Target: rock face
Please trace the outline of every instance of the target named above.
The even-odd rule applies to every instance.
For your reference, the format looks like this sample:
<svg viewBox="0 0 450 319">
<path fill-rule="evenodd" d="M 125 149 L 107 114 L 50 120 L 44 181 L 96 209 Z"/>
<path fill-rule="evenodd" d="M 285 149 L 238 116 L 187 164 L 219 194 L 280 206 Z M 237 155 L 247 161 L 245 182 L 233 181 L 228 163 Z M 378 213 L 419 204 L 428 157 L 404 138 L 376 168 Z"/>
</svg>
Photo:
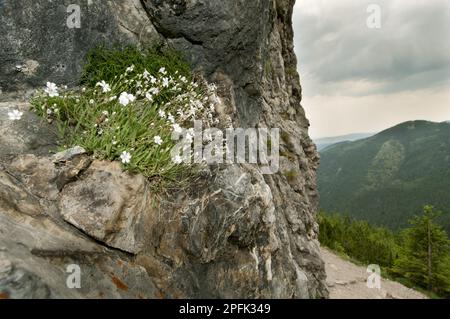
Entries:
<svg viewBox="0 0 450 319">
<path fill-rule="evenodd" d="M 22 121 L 15 123 L 9 120 L 8 113 L 14 110 L 26 111 L 28 104 L 15 101 L 14 103 L 0 103 L 0 159 L 17 156 L 19 154 L 36 153 L 43 154 L 47 153 L 57 145 L 57 137 L 54 129 L 42 123 L 41 119 L 37 115 L 30 113 L 25 113 Z"/>
<path fill-rule="evenodd" d="M 0 53 L 0 90 L 8 91 L 40 86 L 47 81 L 72 85 L 76 84 L 82 68 L 82 62 L 89 49 L 97 45 L 136 44 L 147 40 L 153 41 L 159 37 L 154 29 L 141 5 L 139 0 L 116 1 L 70 0 L 57 1 L 3 0 L 0 4 L 0 42 L 2 46 Z"/>
<path fill-rule="evenodd" d="M 96 239 L 101 241 L 112 247 L 131 253 L 139 253 L 143 248 L 146 231 L 144 220 L 149 217 L 151 204 L 145 178 L 141 176 L 132 176 L 123 172 L 120 163 L 94 161 L 84 173 L 82 182 L 73 183 L 62 189 L 59 209 L 63 219 Z"/>
<path fill-rule="evenodd" d="M 203 73 L 208 80 L 217 84 L 219 94 L 225 105 L 224 112 L 233 118 L 234 126 L 281 128 L 280 173 L 264 176 L 260 168 L 250 165 L 231 165 L 205 169 L 199 182 L 188 191 L 163 196 L 152 194 L 144 178 L 123 173 L 116 164 L 94 161 L 80 150 L 53 155 L 48 154 L 48 148 L 55 143 L 50 126 L 23 128 L 21 122 L 6 120 L 7 108 L 18 108 L 17 102 L 0 103 L 0 131 L 5 132 L 0 149 L 0 292 L 9 297 L 70 297 L 217 298 L 327 298 L 324 267 L 320 255 L 315 217 L 317 202 L 315 175 L 319 159 L 314 145 L 308 136 L 308 123 L 301 105 L 301 88 L 296 68 L 291 21 L 294 0 L 258 0 L 250 1 L 220 0 L 116 1 L 102 2 L 80 1 L 85 26 L 79 29 L 65 29 L 67 14 L 65 5 L 46 1 L 20 2 L 6 0 L 0 7 L 0 39 L 7 49 L 0 56 L 0 84 L 5 91 L 43 85 L 47 80 L 70 84 L 79 74 L 81 60 L 86 51 L 101 40 L 138 43 L 158 39 L 184 53 L 195 70 Z M 66 267 L 71 264 L 80 265 L 82 277 L 81 289 L 68 289 Z M 60 76 L 50 70 L 65 53 L 72 62 Z M 40 65 L 31 74 L 15 71 L 15 65 L 34 60 Z M 25 35 L 31 26 L 44 30 Z M 51 33 L 48 42 L 40 41 L 40 36 Z M 54 26 L 45 26 L 50 20 L 62 22 Z M 39 147 L 29 141 L 33 138 L 42 142 Z M 28 18 L 21 19 L 15 14 L 17 10 Z M 33 115 L 25 112 L 24 117 L 31 120 Z M 45 10 L 53 10 L 51 15 L 43 14 Z M 57 38 L 72 35 L 61 42 Z"/>
</svg>

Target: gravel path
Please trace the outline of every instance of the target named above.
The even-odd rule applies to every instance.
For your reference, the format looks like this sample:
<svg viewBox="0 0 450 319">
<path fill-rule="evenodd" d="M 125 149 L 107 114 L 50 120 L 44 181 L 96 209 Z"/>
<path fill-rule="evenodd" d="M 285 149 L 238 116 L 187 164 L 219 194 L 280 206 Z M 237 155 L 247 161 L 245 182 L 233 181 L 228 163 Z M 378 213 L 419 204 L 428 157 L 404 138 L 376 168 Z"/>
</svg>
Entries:
<svg viewBox="0 0 450 319">
<path fill-rule="evenodd" d="M 333 253 L 326 248 L 322 248 L 322 256 L 325 264 L 327 276 L 327 284 L 329 288 L 331 299 L 426 299 L 426 296 L 412 289 L 406 287 L 399 283 L 385 279 L 381 279 L 381 289 L 373 288 L 371 289 L 367 287 L 367 279 L 370 275 L 367 271 L 366 267 L 359 266 L 347 261 Z"/>
</svg>

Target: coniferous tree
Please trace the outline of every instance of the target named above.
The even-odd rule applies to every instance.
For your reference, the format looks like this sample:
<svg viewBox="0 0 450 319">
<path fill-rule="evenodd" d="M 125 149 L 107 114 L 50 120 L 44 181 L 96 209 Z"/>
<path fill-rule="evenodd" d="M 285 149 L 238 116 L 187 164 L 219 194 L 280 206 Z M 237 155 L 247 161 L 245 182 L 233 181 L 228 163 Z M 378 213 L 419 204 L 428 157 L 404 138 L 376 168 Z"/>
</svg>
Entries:
<svg viewBox="0 0 450 319">
<path fill-rule="evenodd" d="M 394 266 L 394 272 L 431 291 L 441 293 L 450 290 L 450 265 L 448 264 L 450 259 L 449 252 L 449 240 L 445 232 L 440 225 L 436 223 L 436 218 L 441 214 L 434 211 L 432 206 L 425 206 L 424 211 L 422 216 L 417 216 L 410 221 L 412 227 L 404 231 L 402 235 L 403 239 L 401 253 Z"/>
</svg>

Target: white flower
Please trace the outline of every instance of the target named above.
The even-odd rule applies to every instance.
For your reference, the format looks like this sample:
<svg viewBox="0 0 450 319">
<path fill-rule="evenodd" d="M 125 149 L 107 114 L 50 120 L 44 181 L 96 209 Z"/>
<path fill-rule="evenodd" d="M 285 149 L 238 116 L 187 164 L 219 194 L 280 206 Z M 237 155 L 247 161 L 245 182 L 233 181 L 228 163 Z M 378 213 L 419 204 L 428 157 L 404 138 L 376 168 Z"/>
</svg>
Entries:
<svg viewBox="0 0 450 319">
<path fill-rule="evenodd" d="M 175 123 L 175 119 L 173 115 L 169 113 L 167 119 L 168 117 L 168 119 L 172 124 Z"/>
<path fill-rule="evenodd" d="M 109 84 L 104 81 L 102 81 L 96 84 L 96 86 L 98 86 L 102 87 L 103 94 L 104 93 L 106 93 L 111 91 L 111 88 Z"/>
<path fill-rule="evenodd" d="M 94 104 L 95 102 L 92 98 L 89 102 L 90 104 Z"/>
<path fill-rule="evenodd" d="M 115 140 L 113 140 L 112 143 L 114 146 L 118 144 L 119 143 Z"/>
<path fill-rule="evenodd" d="M 59 96 L 58 89 L 58 88 L 55 83 L 47 82 L 47 86 L 44 92 L 48 94 L 49 97 L 55 97 Z"/>
<path fill-rule="evenodd" d="M 163 87 L 166 87 L 166 89 L 169 85 L 169 80 L 166 76 L 164 79 L 163 77 L 163 84 L 162 82 Z"/>
<path fill-rule="evenodd" d="M 175 133 L 179 133 L 181 134 L 183 130 L 179 124 L 174 124 L 173 126 L 173 130 Z"/>
<path fill-rule="evenodd" d="M 154 87 L 155 88 L 152 88 L 148 91 L 151 93 L 154 95 L 155 95 L 159 94 L 160 90 L 158 88 Z"/>
<path fill-rule="evenodd" d="M 22 118 L 23 114 L 23 112 L 21 112 L 18 110 L 13 110 L 13 111 L 8 113 L 8 115 L 9 119 L 13 121 L 18 120 L 20 120 Z"/>
<path fill-rule="evenodd" d="M 126 69 L 126 73 L 128 73 L 134 71 L 135 66 L 133 65 L 131 66 Z"/>
<path fill-rule="evenodd" d="M 155 144 L 156 144 L 160 146 L 161 146 L 163 142 L 162 138 L 159 136 L 155 136 L 154 139 Z"/>
<path fill-rule="evenodd" d="M 151 102 L 153 101 L 153 95 L 149 92 L 147 92 L 145 96 L 147 99 L 148 100 Z"/>
<path fill-rule="evenodd" d="M 143 77 L 146 79 L 148 79 L 150 75 L 150 74 L 146 69 L 143 74 Z"/>
<path fill-rule="evenodd" d="M 109 112 L 105 110 L 106 111 L 102 111 L 102 115 L 107 116 L 109 115 Z"/>
<path fill-rule="evenodd" d="M 163 68 L 160 68 L 159 73 L 164 74 L 166 74 L 167 73 L 165 67 L 161 67 Z"/>
<path fill-rule="evenodd" d="M 129 94 L 126 92 L 122 92 L 119 98 L 119 103 L 124 106 L 126 106 L 130 103 L 135 101 L 135 97 L 131 94 Z"/>
<path fill-rule="evenodd" d="M 183 161 L 182 157 L 178 155 L 177 155 L 172 158 L 172 159 L 175 164 L 181 164 Z"/>
<path fill-rule="evenodd" d="M 160 117 L 163 118 L 165 118 L 166 115 L 164 111 L 163 110 L 159 110 L 159 112 L 158 112 Z"/>
<path fill-rule="evenodd" d="M 131 161 L 132 156 L 131 155 L 129 152 L 124 151 L 121 155 L 120 157 L 123 164 L 129 164 Z"/>
</svg>

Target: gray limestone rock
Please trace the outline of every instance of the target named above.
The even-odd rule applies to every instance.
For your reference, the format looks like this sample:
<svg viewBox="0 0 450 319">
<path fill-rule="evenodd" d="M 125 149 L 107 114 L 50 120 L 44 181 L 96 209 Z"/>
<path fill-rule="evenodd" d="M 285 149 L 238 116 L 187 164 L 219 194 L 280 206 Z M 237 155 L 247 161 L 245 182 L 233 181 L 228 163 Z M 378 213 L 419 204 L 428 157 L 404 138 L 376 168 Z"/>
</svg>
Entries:
<svg viewBox="0 0 450 319">
<path fill-rule="evenodd" d="M 74 85 L 80 73 L 83 57 L 90 48 L 103 42 L 124 44 L 162 41 L 184 53 L 194 69 L 216 84 L 223 103 L 221 114 L 231 117 L 235 127 L 264 127 L 281 129 L 280 172 L 265 176 L 259 167 L 248 165 L 232 165 L 205 169 L 200 180 L 187 191 L 154 197 L 144 178 L 123 173 L 118 164 L 94 161 L 80 149 L 55 155 L 49 154 L 56 144 L 53 128 L 26 111 L 26 105 L 0 99 L 0 183 L 0 291 L 6 297 L 120 298 L 322 298 L 328 296 L 324 267 L 318 243 L 316 170 L 320 161 L 315 146 L 308 135 L 309 123 L 300 104 L 302 94 L 293 46 L 292 13 L 294 0 L 178 0 L 52 1 L 4 0 L 0 8 L 0 42 L 5 45 L 0 52 L 0 85 L 4 91 L 41 87 L 47 81 Z M 70 264 L 79 264 L 83 274 L 82 289 L 67 289 L 67 268 Z M 82 12 L 81 29 L 67 28 L 67 6 L 71 3 L 79 4 Z M 22 121 L 9 121 L 8 112 L 19 107 L 24 112 Z"/>
<path fill-rule="evenodd" d="M 57 135 L 54 129 L 33 113 L 27 111 L 27 104 L 20 102 L 2 102 L 0 106 L 0 159 L 10 158 L 12 156 L 20 154 L 48 154 L 50 150 L 55 149 L 57 142 Z M 9 120 L 9 113 L 14 111 L 23 112 L 22 120 L 18 121 Z"/>
<path fill-rule="evenodd" d="M 43 1 L 23 0 L 2 0 L 0 7 L 0 42 L 2 46 L 0 53 L 0 91 L 9 91 L 44 86 L 47 81 L 72 86 L 77 84 L 85 56 L 89 50 L 96 46 L 103 45 L 109 46 L 116 45 L 139 44 L 157 39 L 159 35 L 155 32 L 139 0 L 92 1 L 85 0 Z"/>
<path fill-rule="evenodd" d="M 132 176 L 122 171 L 121 165 L 117 163 L 94 161 L 84 173 L 82 178 L 64 187 L 60 196 L 60 212 L 65 220 L 94 238 L 105 243 L 110 246 L 134 254 L 139 253 L 143 247 L 147 229 L 145 221 L 154 212 L 152 209 L 151 194 L 148 189 L 147 182 L 143 176 Z"/>
</svg>

